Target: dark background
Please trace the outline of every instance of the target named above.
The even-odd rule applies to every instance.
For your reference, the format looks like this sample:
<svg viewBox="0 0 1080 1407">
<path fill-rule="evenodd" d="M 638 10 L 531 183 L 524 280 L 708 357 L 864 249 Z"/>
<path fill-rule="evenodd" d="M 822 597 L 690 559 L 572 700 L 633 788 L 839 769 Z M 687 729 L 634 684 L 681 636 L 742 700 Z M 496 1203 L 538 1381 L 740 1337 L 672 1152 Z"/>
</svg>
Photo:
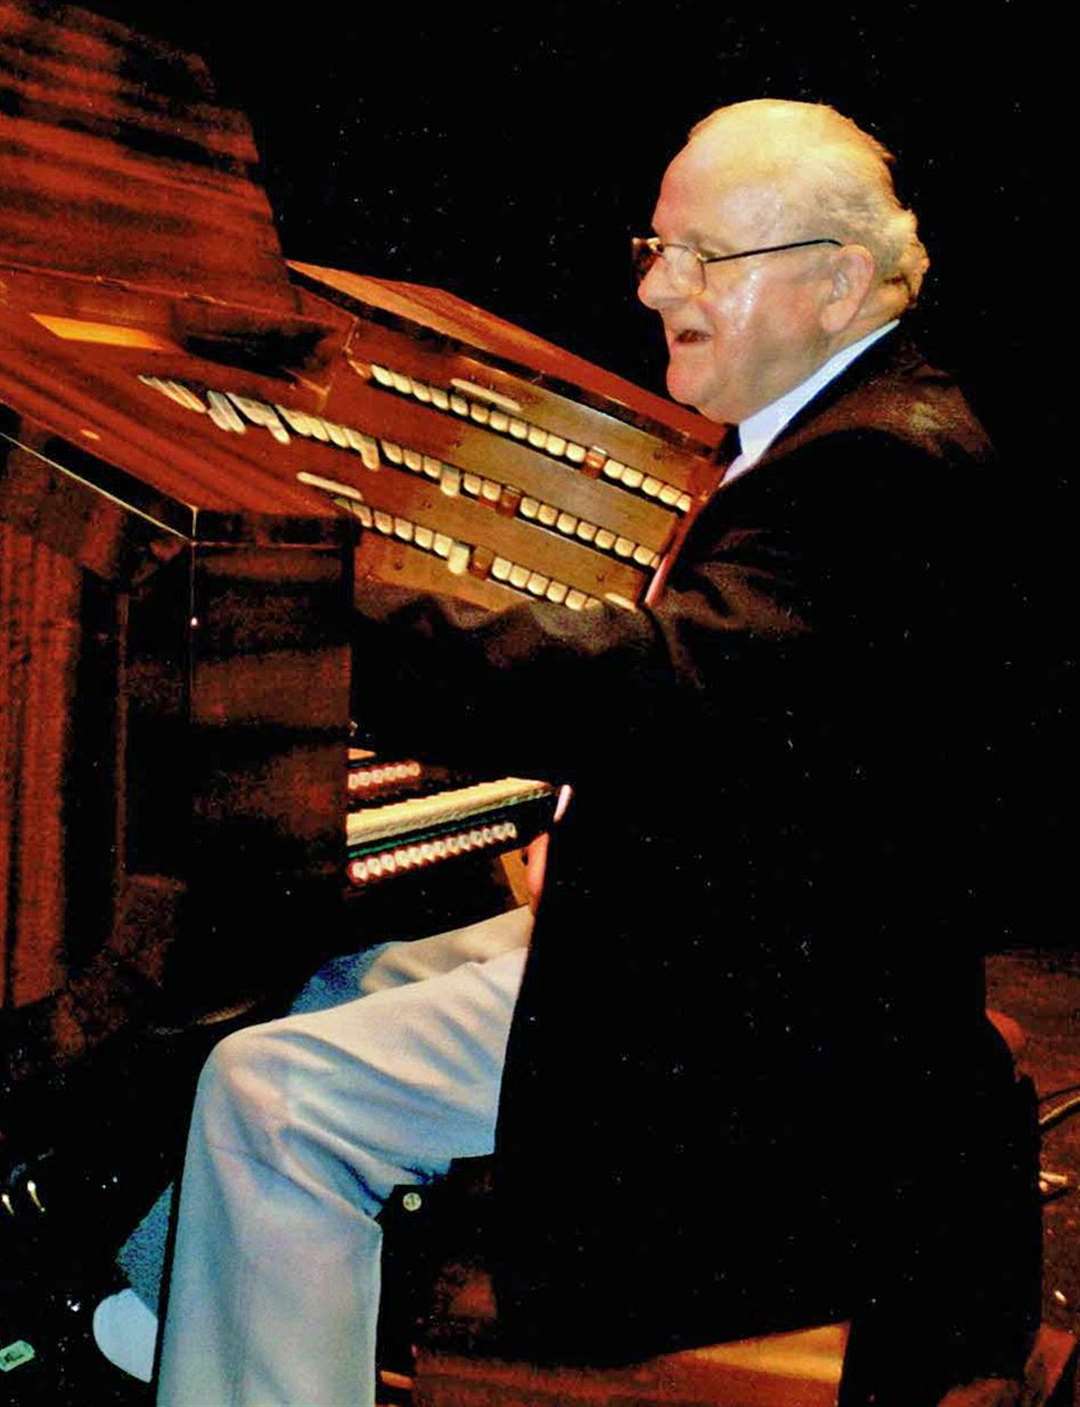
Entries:
<svg viewBox="0 0 1080 1407">
<path fill-rule="evenodd" d="M 1000 705 L 1008 767 L 1010 831 L 1001 862 L 1014 873 L 1001 929 L 1060 943 L 1068 936 L 1066 819 L 1073 789 L 1064 774 L 1071 736 L 1064 712 L 1065 687 L 1073 671 L 1071 457 L 1061 449 L 1068 384 L 1050 375 L 1055 364 L 1070 374 L 1057 340 L 1072 319 L 1069 294 L 1076 281 L 1062 136 L 1070 76 L 1054 35 L 1004 0 L 967 9 L 921 0 L 879 6 L 809 3 L 800 8 L 671 0 L 632 6 L 619 0 L 501 6 L 482 1 L 434 8 L 392 0 L 351 7 L 293 6 L 276 18 L 262 5 L 201 0 L 154 13 L 130 0 L 92 4 L 204 56 L 224 97 L 251 117 L 284 250 L 291 258 L 446 288 L 654 389 L 663 390 L 663 344 L 654 317 L 636 304 L 628 275 L 627 236 L 647 231 L 661 172 L 695 121 L 719 104 L 762 95 L 831 102 L 894 150 L 900 197 L 915 209 L 933 264 L 912 327 L 932 362 L 954 369 L 1009 465 L 1008 522 L 1002 550 L 1015 616 L 1001 634 L 1009 660 Z"/>
</svg>

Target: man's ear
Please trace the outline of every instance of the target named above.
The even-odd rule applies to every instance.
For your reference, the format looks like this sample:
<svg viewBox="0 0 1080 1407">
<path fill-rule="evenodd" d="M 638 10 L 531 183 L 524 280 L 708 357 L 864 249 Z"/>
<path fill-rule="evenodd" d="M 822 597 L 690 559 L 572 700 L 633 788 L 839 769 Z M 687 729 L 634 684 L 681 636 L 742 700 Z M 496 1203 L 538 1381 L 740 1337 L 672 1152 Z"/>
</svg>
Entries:
<svg viewBox="0 0 1080 1407">
<path fill-rule="evenodd" d="M 823 330 L 833 335 L 844 331 L 857 315 L 874 282 L 876 272 L 874 258 L 866 247 L 858 244 L 848 244 L 832 255 L 831 285 L 821 314 Z"/>
</svg>

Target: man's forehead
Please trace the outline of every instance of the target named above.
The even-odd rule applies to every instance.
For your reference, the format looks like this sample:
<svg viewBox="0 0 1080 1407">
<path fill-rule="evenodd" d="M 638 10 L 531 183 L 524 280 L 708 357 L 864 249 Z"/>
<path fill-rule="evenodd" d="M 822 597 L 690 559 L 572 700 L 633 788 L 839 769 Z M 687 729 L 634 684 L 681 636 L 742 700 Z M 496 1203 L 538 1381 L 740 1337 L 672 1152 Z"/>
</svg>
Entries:
<svg viewBox="0 0 1080 1407">
<path fill-rule="evenodd" d="M 681 227 L 681 238 L 691 239 L 703 233 L 724 234 L 729 225 L 741 232 L 750 227 L 765 228 L 773 224 L 790 201 L 776 173 L 752 148 L 715 143 L 705 135 L 693 139 L 674 159 L 664 173 L 653 222 L 674 222 Z"/>
</svg>

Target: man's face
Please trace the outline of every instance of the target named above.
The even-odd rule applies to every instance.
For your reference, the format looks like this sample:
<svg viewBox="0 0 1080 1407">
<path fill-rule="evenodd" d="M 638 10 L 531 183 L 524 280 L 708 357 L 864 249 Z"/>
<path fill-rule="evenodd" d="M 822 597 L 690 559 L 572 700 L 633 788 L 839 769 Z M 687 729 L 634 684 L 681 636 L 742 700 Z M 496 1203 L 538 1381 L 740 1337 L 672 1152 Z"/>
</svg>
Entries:
<svg viewBox="0 0 1080 1407">
<path fill-rule="evenodd" d="M 688 295 L 674 284 L 665 261 L 659 259 L 640 285 L 639 297 L 662 317 L 670 355 L 666 386 L 672 397 L 718 422 L 737 423 L 805 380 L 830 355 L 830 344 L 819 316 L 830 284 L 829 266 L 819 246 L 705 266 L 706 286 L 702 292 Z M 753 157 L 732 151 L 719 133 L 705 132 L 678 154 L 664 176 L 653 225 L 661 241 L 688 245 L 705 254 L 728 254 L 805 237 L 782 193 L 755 166 Z"/>
</svg>

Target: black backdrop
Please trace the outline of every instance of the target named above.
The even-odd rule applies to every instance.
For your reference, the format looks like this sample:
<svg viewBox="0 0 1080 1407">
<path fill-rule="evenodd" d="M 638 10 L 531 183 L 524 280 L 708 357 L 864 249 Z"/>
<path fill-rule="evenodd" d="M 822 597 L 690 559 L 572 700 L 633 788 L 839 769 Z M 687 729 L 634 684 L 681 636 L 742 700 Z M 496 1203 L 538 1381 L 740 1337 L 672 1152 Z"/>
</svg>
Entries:
<svg viewBox="0 0 1080 1407">
<path fill-rule="evenodd" d="M 431 7 L 402 0 L 369 0 L 358 6 L 295 5 L 280 14 L 243 0 L 192 0 L 166 12 L 127 0 L 85 1 L 204 55 L 223 95 L 251 117 L 284 249 L 293 258 L 444 287 L 655 389 L 662 389 L 663 355 L 658 329 L 631 295 L 626 236 L 647 231 L 660 173 L 694 121 L 719 104 L 759 95 L 830 101 L 897 152 L 900 196 L 917 211 L 933 267 L 913 322 L 930 359 L 955 370 L 1010 465 L 1015 490 L 1006 555 L 1019 612 L 1020 638 L 1007 646 L 1015 664 L 1002 685 L 1010 785 L 1003 866 L 1013 872 L 1000 933 L 1060 942 L 1068 935 L 1062 914 L 1071 787 L 1061 779 L 1069 736 L 1062 706 L 1075 648 L 1067 500 L 1071 464 L 1061 449 L 1065 396 L 1048 373 L 1055 329 L 1068 327 L 1076 258 L 1063 199 L 1066 154 L 1053 151 L 1073 79 L 1054 61 L 1063 41 L 1004 0 L 963 8 L 922 0 L 875 5 L 808 0 L 801 8 L 678 0 L 608 0 L 496 5 L 487 0 Z"/>
</svg>

